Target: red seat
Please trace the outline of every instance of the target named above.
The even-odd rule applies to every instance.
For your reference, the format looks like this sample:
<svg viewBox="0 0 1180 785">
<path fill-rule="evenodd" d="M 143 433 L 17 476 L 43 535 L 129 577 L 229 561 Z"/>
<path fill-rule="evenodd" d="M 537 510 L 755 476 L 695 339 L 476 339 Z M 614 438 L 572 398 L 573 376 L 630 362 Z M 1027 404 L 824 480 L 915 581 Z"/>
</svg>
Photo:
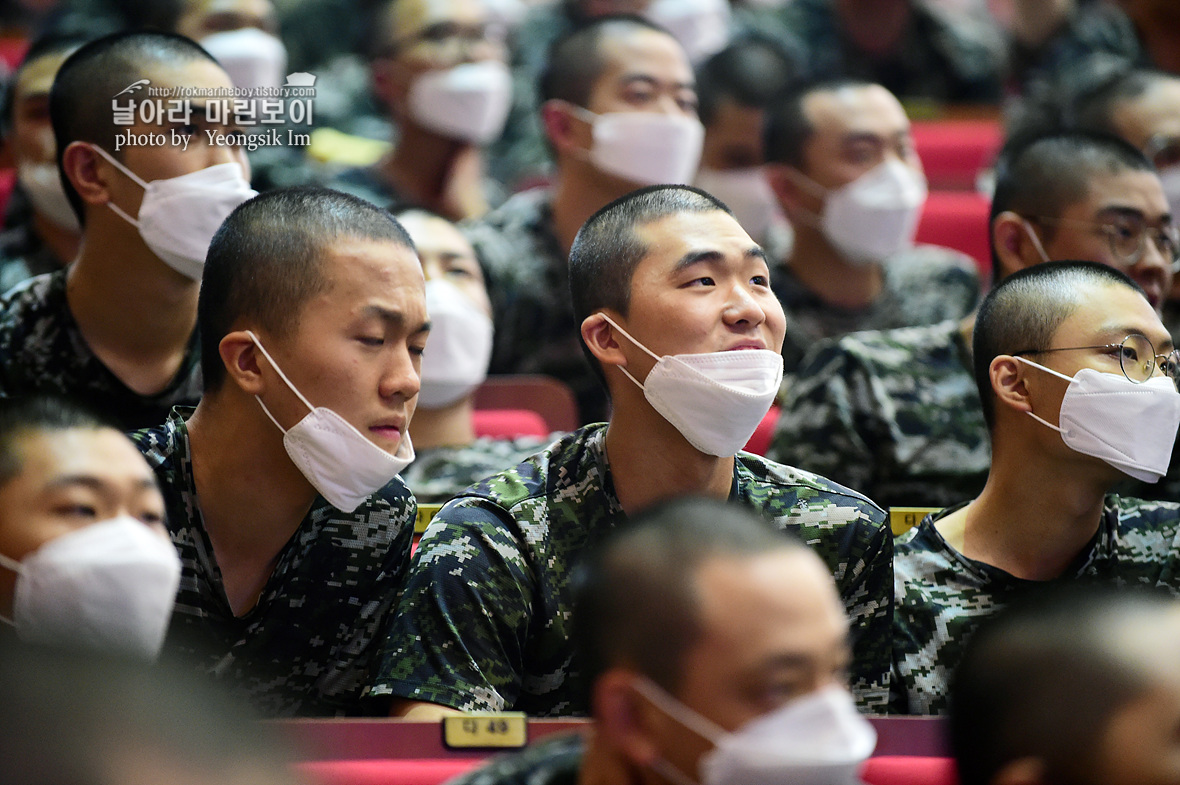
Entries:
<svg viewBox="0 0 1180 785">
<path fill-rule="evenodd" d="M 495 375 L 488 378 L 475 393 L 475 410 L 497 409 L 501 410 L 528 409 L 535 411 L 543 418 L 548 432 L 561 431 L 572 431 L 579 427 L 576 398 L 569 386 L 554 378 L 541 375 Z"/>
<path fill-rule="evenodd" d="M 483 763 L 483 758 L 444 758 L 440 759 L 383 759 L 339 760 L 304 762 L 297 763 L 295 768 L 312 782 L 321 785 L 437 785 L 466 772 Z"/>
<path fill-rule="evenodd" d="M 929 195 L 920 220 L 916 236 L 917 242 L 943 246 L 958 250 L 974 258 L 979 268 L 981 277 L 986 280 L 990 273 L 991 263 L 988 231 L 989 201 L 977 193 L 963 192 L 932 191 Z"/>
<path fill-rule="evenodd" d="M 505 439 L 526 436 L 546 437 L 550 432 L 547 427 L 545 419 L 537 412 L 529 409 L 476 409 L 473 414 L 473 423 L 476 436 L 498 439 Z"/>
<path fill-rule="evenodd" d="M 781 410 L 779 406 L 774 405 L 763 418 L 744 448 L 745 451 L 764 456 L 771 443 L 776 423 Z"/>
<path fill-rule="evenodd" d="M 861 769 L 860 776 L 867 785 L 957 785 L 958 779 L 953 759 L 948 757 L 938 757 L 895 755 L 871 757 Z"/>
<path fill-rule="evenodd" d="M 6 206 L 16 183 L 16 169 L 0 169 L 0 230 L 4 225 L 4 218 Z"/>
<path fill-rule="evenodd" d="M 999 120 L 952 120 L 948 121 L 922 121 L 911 124 L 915 146 L 932 189 L 975 190 L 978 172 L 990 166 L 1003 141 L 1003 131 Z"/>
</svg>

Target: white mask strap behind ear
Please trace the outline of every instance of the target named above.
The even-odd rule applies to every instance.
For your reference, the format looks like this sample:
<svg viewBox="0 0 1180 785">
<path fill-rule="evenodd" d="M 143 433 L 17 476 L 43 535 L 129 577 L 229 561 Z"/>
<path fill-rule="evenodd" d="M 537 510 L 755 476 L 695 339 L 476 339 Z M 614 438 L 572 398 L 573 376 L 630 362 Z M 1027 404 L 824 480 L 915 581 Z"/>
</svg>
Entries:
<svg viewBox="0 0 1180 785">
<path fill-rule="evenodd" d="M 1030 223 L 1027 219 L 1021 218 L 1022 225 L 1026 230 L 1032 242 L 1043 262 L 1050 262 L 1051 260 L 1044 249 L 1041 241 Z"/>
</svg>

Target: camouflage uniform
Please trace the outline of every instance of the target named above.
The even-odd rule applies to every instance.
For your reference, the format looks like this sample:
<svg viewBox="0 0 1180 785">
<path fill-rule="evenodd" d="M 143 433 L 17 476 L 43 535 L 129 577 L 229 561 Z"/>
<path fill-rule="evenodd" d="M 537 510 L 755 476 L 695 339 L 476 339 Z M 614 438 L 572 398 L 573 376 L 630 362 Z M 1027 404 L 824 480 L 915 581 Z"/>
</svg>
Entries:
<svg viewBox="0 0 1180 785">
<path fill-rule="evenodd" d="M 990 467 L 990 441 L 971 364 L 971 350 L 961 333 L 959 320 L 924 326 L 853 333 L 833 342 L 821 343 L 794 375 L 784 379 L 781 411 L 767 457 L 775 461 L 802 467 L 858 490 L 884 506 L 946 506 L 974 498 L 983 489 Z M 1176 441 L 1169 473 L 1156 485 L 1125 478 L 1114 488 L 1119 494 L 1150 499 L 1180 500 L 1180 440 Z"/>
<path fill-rule="evenodd" d="M 28 224 L 10 227 L 0 234 L 0 294 L 5 293 L 18 284 L 35 276 L 50 273 L 62 268 L 62 264 L 48 247 L 38 237 Z"/>
<path fill-rule="evenodd" d="M 540 188 L 517 194 L 479 220 L 461 226 L 475 248 L 485 272 L 494 312 L 495 338 L 489 374 L 546 374 L 571 385 L 578 402 L 582 423 L 606 419 L 606 393 L 582 353 L 579 323 L 575 320 L 569 288 L 568 260 L 552 230 L 551 189 Z"/>
<path fill-rule="evenodd" d="M 862 309 L 848 309 L 829 304 L 800 282 L 790 269 L 789 261 L 780 263 L 772 269 L 771 287 L 781 302 L 791 324 L 783 350 L 787 373 L 793 372 L 819 339 L 839 337 L 855 331 L 878 330 L 935 323 L 944 320 L 962 318 L 973 311 L 979 300 L 980 286 L 976 265 L 970 258 L 956 251 L 938 246 L 918 245 L 891 258 L 883 265 L 884 275 L 883 288 L 874 302 Z"/>
<path fill-rule="evenodd" d="M 329 179 L 326 186 L 364 199 L 391 212 L 422 206 L 418 202 L 401 191 L 383 176 L 375 166 L 367 166 L 344 169 Z M 503 201 L 504 195 L 498 183 L 485 179 L 483 185 L 483 194 L 490 204 L 497 204 Z"/>
<path fill-rule="evenodd" d="M 777 12 L 782 24 L 804 48 L 808 72 L 817 77 L 849 76 L 881 84 L 901 99 L 926 99 L 944 103 L 965 102 L 996 103 L 1000 100 L 1004 63 L 1004 42 L 998 26 L 987 14 L 971 15 L 946 11 L 935 2 L 912 0 L 913 16 L 904 37 L 891 60 L 882 60 L 861 50 L 844 35 L 831 0 L 793 0 Z"/>
<path fill-rule="evenodd" d="M 37 393 L 52 393 L 74 398 L 127 431 L 156 425 L 166 418 L 172 406 L 194 404 L 199 400 L 203 386 L 199 362 L 199 343 L 194 332 L 176 375 L 161 393 L 142 395 L 131 390 L 94 355 L 74 320 L 66 299 L 66 269 L 32 278 L 8 292 L 0 300 L 0 394 L 13 396 Z"/>
<path fill-rule="evenodd" d="M 468 445 L 439 447 L 417 450 L 414 461 L 400 475 L 420 503 L 435 504 L 445 502 L 469 486 L 496 473 L 511 468 L 564 434 L 554 433 L 548 439 L 530 436 L 511 439 L 481 438 Z"/>
<path fill-rule="evenodd" d="M 221 680 L 266 716 L 325 716 L 361 713 L 388 616 L 406 575 L 417 506 L 411 493 L 397 478 L 351 513 L 343 513 L 319 498 L 280 553 L 257 604 L 240 617 L 235 617 L 228 603 L 210 538 L 205 528 L 196 491 L 186 420 L 193 410 L 177 408 L 163 426 L 134 433 L 133 438 L 156 473 L 165 498 L 169 533 L 181 556 L 183 571 L 164 656 L 176 656 Z"/>
<path fill-rule="evenodd" d="M 540 716 L 585 714 L 583 675 L 569 643 L 571 568 L 579 556 L 626 516 L 614 490 L 604 444 L 606 425 L 592 425 L 570 434 L 519 465 L 467 489 L 444 507 L 423 535 L 384 655 L 384 662 L 373 692 L 464 709 L 517 710 Z M 759 511 L 812 546 L 833 572 L 852 624 L 854 662 L 851 682 L 863 710 L 882 710 L 887 696 L 892 540 L 881 510 L 861 495 L 815 476 L 744 453 L 737 457 L 730 499 Z"/>
<path fill-rule="evenodd" d="M 783 406 L 767 457 L 790 465 L 801 466 L 860 491 L 884 506 L 945 506 L 973 498 L 982 490 L 990 467 L 990 443 L 971 366 L 970 351 L 956 320 L 926 326 L 854 333 L 817 347 L 795 376 L 785 381 Z"/>
<path fill-rule="evenodd" d="M 896 542 L 894 643 L 890 707 L 893 713 L 940 714 L 947 709 L 947 681 L 961 657 L 965 642 L 981 622 L 1021 594 L 1038 588 L 1043 582 L 1019 579 L 998 568 L 963 556 L 948 545 L 933 524 L 951 509 L 927 519 L 900 537 Z M 1056 581 L 1080 580 L 1110 583 L 1120 586 L 1156 587 L 1180 595 L 1180 503 L 1146 501 L 1109 494 L 1095 537 Z"/>
<path fill-rule="evenodd" d="M 585 742 L 582 735 L 574 733 L 557 735 L 534 744 L 517 753 L 497 757 L 487 764 L 448 782 L 448 785 L 577 785 L 584 754 Z"/>
</svg>

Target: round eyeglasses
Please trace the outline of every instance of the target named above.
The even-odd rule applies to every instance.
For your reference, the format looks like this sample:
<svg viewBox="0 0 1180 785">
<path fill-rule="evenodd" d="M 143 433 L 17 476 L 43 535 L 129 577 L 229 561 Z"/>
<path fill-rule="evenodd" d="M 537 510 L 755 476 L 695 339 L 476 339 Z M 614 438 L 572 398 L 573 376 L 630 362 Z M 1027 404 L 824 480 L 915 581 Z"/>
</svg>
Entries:
<svg viewBox="0 0 1180 785">
<path fill-rule="evenodd" d="M 1117 354 L 1122 372 L 1127 379 L 1135 383 L 1147 382 L 1155 373 L 1157 368 L 1180 388 L 1178 377 L 1180 373 L 1180 351 L 1173 349 L 1165 354 L 1156 354 L 1153 345 L 1147 337 L 1140 334 L 1129 334 L 1120 343 L 1090 346 L 1066 347 L 1039 350 L 1031 349 L 1013 353 L 1016 357 L 1031 354 L 1044 354 L 1065 351 L 1092 350 L 1104 350 L 1110 354 Z"/>
<path fill-rule="evenodd" d="M 1175 272 L 1180 265 L 1180 232 L 1172 222 L 1159 226 L 1150 226 L 1141 216 L 1129 215 L 1116 215 L 1102 221 L 1027 216 L 1026 220 L 1049 225 L 1077 225 L 1094 227 L 1106 235 L 1112 255 L 1118 265 L 1128 268 L 1135 266 L 1142 259 L 1149 237 L 1165 261 Z"/>
</svg>

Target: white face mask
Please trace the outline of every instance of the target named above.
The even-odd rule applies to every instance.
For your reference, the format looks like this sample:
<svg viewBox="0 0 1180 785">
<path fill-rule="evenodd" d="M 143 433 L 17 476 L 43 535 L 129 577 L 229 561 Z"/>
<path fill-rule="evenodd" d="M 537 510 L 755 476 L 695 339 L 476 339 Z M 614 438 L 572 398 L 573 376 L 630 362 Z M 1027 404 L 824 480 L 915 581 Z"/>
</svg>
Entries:
<svg viewBox="0 0 1180 785">
<path fill-rule="evenodd" d="M 389 453 L 374 443 L 337 413 L 325 407 L 313 407 L 288 379 L 251 330 L 248 335 L 288 387 L 311 412 L 288 430 L 284 430 L 259 397 L 255 396 L 264 412 L 284 434 L 283 444 L 291 460 L 313 487 L 336 509 L 350 513 L 369 497 L 386 485 L 412 462 L 415 456 L 408 431 L 402 434 L 396 455 Z"/>
<path fill-rule="evenodd" d="M 821 229 L 831 245 L 852 262 L 866 264 L 883 261 L 894 254 L 912 247 L 921 211 L 927 197 L 926 179 L 916 170 L 896 159 L 889 159 L 847 184 L 828 192 L 821 218 Z"/>
<path fill-rule="evenodd" d="M 1180 163 L 1159 171 L 1158 175 L 1171 212 L 1174 223 L 1180 223 Z"/>
<path fill-rule="evenodd" d="M 646 112 L 614 112 L 597 115 L 580 107 L 574 107 L 577 115 L 592 124 L 593 143 L 588 159 L 600 170 L 638 185 L 683 184 L 691 182 L 699 164 L 704 138 L 704 129 L 699 120 L 681 115 Z"/>
<path fill-rule="evenodd" d="M 139 520 L 125 515 L 78 529 L 50 540 L 19 562 L 0 554 L 0 565 L 17 573 L 12 622 L 20 638 L 26 642 L 65 647 L 82 647 L 152 660 L 159 654 L 170 619 L 181 574 L 181 562 L 173 545 Z"/>
<path fill-rule="evenodd" d="M 772 225 L 786 224 L 786 220 L 761 167 L 752 167 L 743 169 L 723 170 L 701 168 L 696 177 L 696 186 L 719 199 L 731 209 L 739 222 L 755 241 L 763 244 Z"/>
<path fill-rule="evenodd" d="M 1058 427 L 1029 411 L 1031 417 L 1061 434 L 1064 443 L 1077 452 L 1098 458 L 1138 480 L 1150 483 L 1158 482 L 1168 470 L 1180 420 L 1180 394 L 1170 378 L 1154 377 L 1142 383 L 1132 382 L 1121 374 L 1105 373 L 1085 367 L 1071 377 L 1019 356 L 1017 359 L 1069 382 L 1060 409 Z"/>
<path fill-rule="evenodd" d="M 425 72 L 413 82 L 408 95 L 408 106 L 411 116 L 422 126 L 441 135 L 469 143 L 482 145 L 492 141 L 500 135 L 511 106 L 511 75 L 506 65 L 496 59 L 462 64 L 449 69 Z"/>
<path fill-rule="evenodd" d="M 218 228 L 235 208 L 257 194 L 245 179 L 240 165 L 236 163 L 219 164 L 176 177 L 145 182 L 99 146 L 91 145 L 93 149 L 145 190 L 136 220 L 112 202 L 106 203 L 110 209 L 137 228 L 147 247 L 172 269 L 195 281 L 201 280 L 206 255 L 211 241 Z"/>
<path fill-rule="evenodd" d="M 658 356 L 637 341 L 604 314 L 604 319 L 630 341 L 658 361 L 642 384 L 624 368 L 619 369 L 641 389 L 652 407 L 674 426 L 692 446 L 706 454 L 730 458 L 745 446 L 774 401 L 783 376 L 782 355 L 770 350 L 741 350 L 705 353 Z"/>
<path fill-rule="evenodd" d="M 199 43 L 221 64 L 235 86 L 242 89 L 265 88 L 279 88 L 284 82 L 287 64 L 287 51 L 281 40 L 255 27 L 249 27 L 236 30 L 216 33 L 201 39 Z"/>
<path fill-rule="evenodd" d="M 425 293 L 427 310 L 431 323 L 431 331 L 422 359 L 419 406 L 433 409 L 450 405 L 470 394 L 486 379 L 493 344 L 493 322 L 461 289 L 445 279 L 426 280 Z"/>
<path fill-rule="evenodd" d="M 691 62 L 699 63 L 724 48 L 729 40 L 731 11 L 729 0 L 653 0 L 643 15 L 648 19 L 669 31 L 680 43 Z"/>
<path fill-rule="evenodd" d="M 684 727 L 713 742 L 714 748 L 701 757 L 698 768 L 701 785 L 765 785 L 769 783 L 788 783 L 792 785 L 852 785 L 860 782 L 856 772 L 876 747 L 877 735 L 871 723 L 857 712 L 853 698 L 846 688 L 834 685 L 809 693 L 749 722 L 733 732 L 728 732 L 671 696 L 646 678 L 636 681 L 636 689 Z M 667 779 L 680 785 L 696 785 L 693 780 L 662 759 L 654 769 Z"/>
<path fill-rule="evenodd" d="M 45 218 L 57 227 L 76 233 L 81 231 L 80 222 L 67 197 L 56 164 L 43 163 L 21 162 L 18 166 L 18 181 L 31 203 L 35 212 Z"/>
</svg>

